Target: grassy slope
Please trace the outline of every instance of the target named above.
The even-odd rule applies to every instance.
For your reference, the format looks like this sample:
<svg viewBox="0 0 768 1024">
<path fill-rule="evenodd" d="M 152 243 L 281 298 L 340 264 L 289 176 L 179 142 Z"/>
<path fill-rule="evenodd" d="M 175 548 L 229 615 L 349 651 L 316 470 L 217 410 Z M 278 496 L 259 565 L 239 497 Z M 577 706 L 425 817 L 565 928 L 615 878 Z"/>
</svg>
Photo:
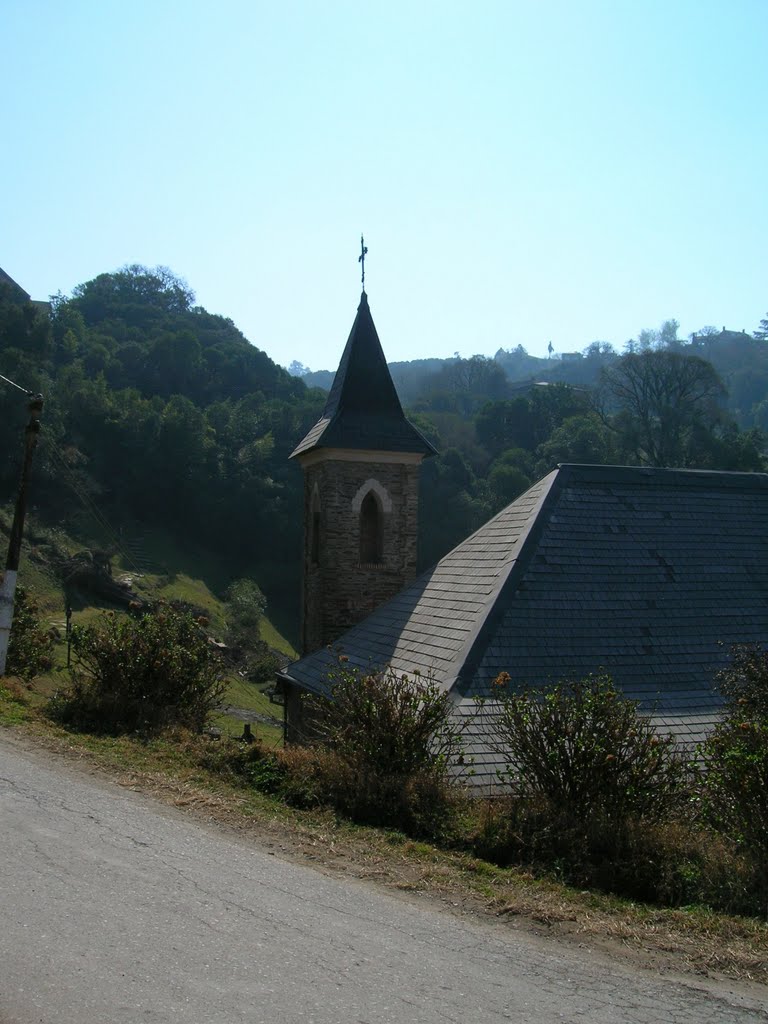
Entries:
<svg viewBox="0 0 768 1024">
<path fill-rule="evenodd" d="M 120 552 L 112 558 L 113 576 L 131 575 L 133 588 L 142 596 L 157 599 L 185 601 L 204 612 L 210 622 L 210 635 L 222 639 L 226 629 L 224 604 L 217 595 L 223 593 L 231 579 L 214 554 L 206 549 L 181 545 L 166 531 L 136 527 L 134 533 L 123 535 Z M 37 600 L 44 619 L 60 632 L 62 639 L 55 647 L 55 671 L 36 683 L 35 690 L 41 698 L 66 685 L 69 678 L 66 668 L 66 646 L 63 641 L 65 622 L 65 598 L 61 583 L 50 562 L 53 549 L 71 555 L 86 548 L 111 547 L 109 538 L 90 523 L 76 524 L 72 534 L 47 526 L 31 516 L 28 520 L 19 573 L 19 583 L 27 587 Z M 258 687 L 233 674 L 230 678 L 226 700 L 231 705 L 279 720 L 283 714 Z M 271 647 L 283 654 L 287 662 L 298 656 L 292 645 L 265 616 L 260 625 L 261 638 Z M 110 606 L 95 599 L 90 604 L 85 597 L 73 610 L 72 624 L 86 625 L 94 621 Z M 219 714 L 214 721 L 224 734 L 234 736 L 242 734 L 242 721 L 231 715 Z M 282 735 L 279 727 L 260 724 L 261 735 L 270 742 L 278 742 Z M 11 508 L 0 509 L 0 527 L 5 532 L 10 524 Z"/>
</svg>

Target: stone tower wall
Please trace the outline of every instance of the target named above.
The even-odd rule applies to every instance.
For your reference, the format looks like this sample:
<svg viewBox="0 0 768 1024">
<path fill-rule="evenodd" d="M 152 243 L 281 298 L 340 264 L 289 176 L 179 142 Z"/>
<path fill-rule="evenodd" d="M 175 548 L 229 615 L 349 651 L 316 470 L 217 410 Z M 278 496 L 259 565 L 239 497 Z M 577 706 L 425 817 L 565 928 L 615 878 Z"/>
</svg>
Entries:
<svg viewBox="0 0 768 1024">
<path fill-rule="evenodd" d="M 305 465 L 304 506 L 304 575 L 302 645 L 305 654 L 334 642 L 339 636 L 412 581 L 416 574 L 418 514 L 418 479 L 420 458 L 402 456 L 406 461 L 353 460 L 335 458 L 330 450 L 326 458 Z M 382 556 L 380 565 L 360 564 L 360 502 L 370 489 L 377 493 L 383 519 Z M 313 550 L 313 523 L 319 523 L 318 538 Z M 313 503 L 319 502 L 319 517 Z"/>
</svg>

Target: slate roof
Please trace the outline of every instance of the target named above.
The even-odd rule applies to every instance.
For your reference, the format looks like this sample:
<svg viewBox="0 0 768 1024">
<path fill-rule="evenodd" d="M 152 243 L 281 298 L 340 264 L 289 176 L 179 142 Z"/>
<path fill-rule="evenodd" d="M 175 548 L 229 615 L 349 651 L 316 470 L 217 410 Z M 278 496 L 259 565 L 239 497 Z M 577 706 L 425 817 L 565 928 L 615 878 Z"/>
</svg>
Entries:
<svg viewBox="0 0 768 1024">
<path fill-rule="evenodd" d="M 541 686 L 606 670 L 628 698 L 635 699 L 661 730 L 674 733 L 683 744 L 697 743 L 716 720 L 720 700 L 713 688 L 713 674 L 727 662 L 731 644 L 768 640 L 768 474 L 565 465 L 548 475 L 394 598 L 343 635 L 332 650 L 320 650 L 287 668 L 283 676 L 316 693 L 325 690 L 327 672 L 336 668 L 339 650 L 361 669 L 391 664 L 397 671 L 429 673 L 452 695 L 457 716 L 473 716 L 478 696 L 492 696 L 492 680 L 503 670 L 511 675 L 510 687 Z M 481 721 L 474 721 L 469 738 L 478 784 L 493 778 L 498 758 L 486 742 Z"/>
<path fill-rule="evenodd" d="M 434 454 L 435 449 L 405 417 L 387 365 L 370 311 L 366 294 L 363 290 L 355 319 L 322 416 L 292 453 L 291 458 L 319 448 L 339 448 Z"/>
</svg>

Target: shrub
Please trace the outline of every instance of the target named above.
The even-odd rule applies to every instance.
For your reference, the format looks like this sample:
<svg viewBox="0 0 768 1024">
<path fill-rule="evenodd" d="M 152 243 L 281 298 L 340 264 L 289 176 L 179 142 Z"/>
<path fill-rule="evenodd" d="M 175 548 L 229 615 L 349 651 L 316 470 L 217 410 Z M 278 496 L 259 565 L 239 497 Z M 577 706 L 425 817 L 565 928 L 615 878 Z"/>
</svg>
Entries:
<svg viewBox="0 0 768 1024">
<path fill-rule="evenodd" d="M 247 785 L 265 793 L 277 793 L 286 774 L 284 769 L 276 758 L 276 751 L 265 748 L 258 739 L 248 744 L 230 737 L 214 743 L 206 742 L 201 748 L 199 745 L 193 748 L 201 764 L 207 769 L 220 775 Z"/>
<path fill-rule="evenodd" d="M 764 859 L 768 856 L 768 722 L 741 720 L 735 717 L 721 722 L 700 748 L 702 763 L 701 809 L 705 821 L 740 845 L 751 849 Z"/>
<path fill-rule="evenodd" d="M 6 675 L 30 679 L 42 672 L 48 671 L 52 665 L 51 652 L 53 641 L 51 637 L 41 626 L 39 620 L 39 608 L 33 597 L 21 586 L 17 586 L 15 594 L 13 620 L 6 660 Z"/>
<path fill-rule="evenodd" d="M 219 705 L 225 688 L 220 676 L 220 662 L 197 623 L 191 617 L 166 608 L 161 608 L 137 618 L 119 618 L 113 613 L 104 614 L 96 625 L 72 628 L 72 647 L 76 660 L 71 689 L 52 698 L 50 711 L 56 719 L 80 728 L 111 733 L 136 732 L 151 735 L 173 724 L 200 731 L 211 713 Z"/>
<path fill-rule="evenodd" d="M 248 680 L 256 684 L 273 683 L 276 675 L 287 659 L 274 651 L 264 641 L 260 641 L 248 655 L 246 661 L 246 675 Z"/>
<path fill-rule="evenodd" d="M 716 676 L 717 687 L 726 699 L 725 717 L 742 721 L 756 720 L 768 724 L 768 650 L 764 650 L 758 645 L 736 645 L 731 649 L 731 664 Z"/>
<path fill-rule="evenodd" d="M 266 599 L 256 582 L 250 579 L 239 579 L 231 583 L 226 592 L 228 636 L 228 641 L 235 650 L 249 650 L 258 648 L 260 641 L 260 623 L 266 609 Z"/>
<path fill-rule="evenodd" d="M 721 720 L 713 732 L 699 748 L 701 763 L 701 812 L 705 822 L 764 860 L 768 852 L 768 652 L 757 645 L 738 645 L 731 650 L 731 664 L 717 675 L 718 686 L 725 699 Z"/>
<path fill-rule="evenodd" d="M 448 694 L 440 690 L 433 680 L 396 673 L 390 668 L 365 674 L 353 669 L 340 670 L 331 681 L 330 698 L 308 695 L 304 698 L 306 713 L 322 745 L 338 752 L 343 759 L 359 769 L 382 775 L 409 775 L 419 771 L 445 773 L 450 762 L 461 755 L 461 738 L 459 730 L 451 719 L 452 706 Z"/>
<path fill-rule="evenodd" d="M 658 822 L 628 821 L 621 828 L 607 829 L 600 820 L 576 821 L 568 812 L 556 812 L 545 802 L 510 799 L 490 804 L 472 843 L 477 854 L 503 866 L 517 863 L 535 871 L 553 871 L 572 886 L 597 888 L 634 899 L 668 905 L 705 904 L 730 913 L 755 914 L 768 898 L 768 880 L 755 859 L 745 855 L 725 838 L 712 835 L 683 821 Z"/>
<path fill-rule="evenodd" d="M 637 703 L 621 698 L 608 676 L 591 676 L 576 682 L 564 683 L 544 691 L 525 691 L 516 695 L 505 690 L 507 678 L 504 673 L 496 681 L 498 707 L 489 718 L 494 747 L 507 760 L 506 778 L 517 795 L 548 806 L 556 816 L 564 815 L 583 824 L 596 818 L 613 827 L 633 819 L 663 821 L 686 796 L 686 765 L 674 752 L 671 739 L 658 737 L 649 720 L 638 714 Z"/>
<path fill-rule="evenodd" d="M 366 673 L 341 669 L 332 681 L 330 697 L 306 696 L 305 715 L 312 724 L 314 753 L 298 756 L 313 762 L 310 773 L 303 774 L 312 781 L 309 787 L 319 802 L 326 802 L 356 821 L 396 828 L 421 837 L 449 839 L 454 833 L 461 798 L 449 778 L 450 764 L 461 761 L 461 737 L 459 728 L 451 721 L 451 701 L 431 679 L 399 674 L 390 669 Z M 297 766 L 288 772 L 296 777 Z"/>
</svg>

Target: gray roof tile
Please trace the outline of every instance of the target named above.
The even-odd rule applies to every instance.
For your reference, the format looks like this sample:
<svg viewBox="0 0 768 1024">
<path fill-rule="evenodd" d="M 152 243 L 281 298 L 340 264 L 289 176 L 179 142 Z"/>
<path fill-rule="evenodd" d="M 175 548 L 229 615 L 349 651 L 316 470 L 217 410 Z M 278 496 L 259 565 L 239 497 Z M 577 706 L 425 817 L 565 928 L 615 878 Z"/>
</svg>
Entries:
<svg viewBox="0 0 768 1024">
<path fill-rule="evenodd" d="M 493 678 L 502 670 L 511 674 L 511 687 L 538 686 L 606 670 L 619 687 L 662 727 L 688 744 L 701 737 L 716 719 L 719 702 L 712 682 L 734 643 L 765 642 L 768 632 L 768 475 L 565 465 L 542 480 L 400 594 L 341 637 L 337 645 L 356 664 L 368 667 L 390 664 L 398 671 L 432 672 L 437 682 L 455 697 L 457 714 L 469 714 L 477 696 L 489 697 Z M 336 654 L 321 650 L 291 665 L 286 674 L 307 689 L 322 691 Z M 493 775 L 496 755 L 485 749 L 480 780 Z M 473 744 L 483 747 L 482 728 L 478 725 Z"/>
</svg>

